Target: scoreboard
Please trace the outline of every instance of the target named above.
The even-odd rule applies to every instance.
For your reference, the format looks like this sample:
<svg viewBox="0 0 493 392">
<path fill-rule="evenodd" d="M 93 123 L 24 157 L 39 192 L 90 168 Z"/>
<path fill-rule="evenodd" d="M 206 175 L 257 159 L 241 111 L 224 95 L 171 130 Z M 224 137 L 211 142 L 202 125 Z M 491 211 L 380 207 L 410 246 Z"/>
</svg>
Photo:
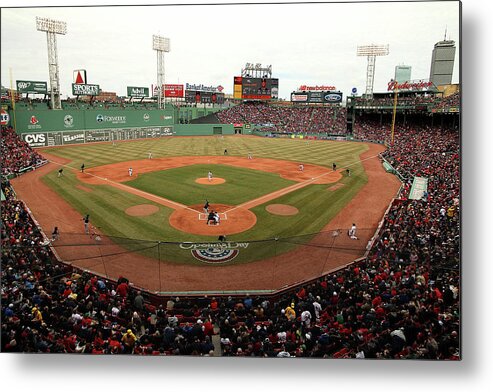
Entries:
<svg viewBox="0 0 493 392">
<path fill-rule="evenodd" d="M 191 90 L 185 90 L 185 102 L 190 103 L 206 103 L 219 104 L 223 104 L 225 99 L 225 94 L 223 93 L 207 91 Z"/>
<path fill-rule="evenodd" d="M 234 99 L 255 100 L 265 100 L 278 99 L 279 89 L 279 80 L 270 78 L 262 78 L 242 77 L 238 76 L 234 78 Z"/>
</svg>

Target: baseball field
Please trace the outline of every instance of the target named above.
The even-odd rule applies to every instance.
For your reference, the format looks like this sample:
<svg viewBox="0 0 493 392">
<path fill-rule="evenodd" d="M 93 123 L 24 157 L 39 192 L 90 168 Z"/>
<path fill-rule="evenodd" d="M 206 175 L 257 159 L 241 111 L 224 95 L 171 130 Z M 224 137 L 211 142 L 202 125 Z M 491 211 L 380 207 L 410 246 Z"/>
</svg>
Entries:
<svg viewBox="0 0 493 392">
<path fill-rule="evenodd" d="M 362 255 L 366 245 L 399 185 L 394 176 L 385 173 L 377 156 L 384 147 L 362 143 L 253 137 L 249 136 L 213 136 L 209 137 L 172 137 L 158 139 L 47 148 L 40 152 L 51 161 L 46 167 L 15 180 L 17 192 L 21 193 L 48 236 L 54 226 L 60 227 L 61 239 L 53 244 L 62 258 L 78 266 L 113 277 L 135 275 L 135 283 L 153 290 L 198 290 L 267 289 L 319 274 Z M 206 199 L 221 218 L 218 225 L 209 225 L 203 207 Z M 354 221 L 358 226 L 358 241 L 350 240 L 345 233 Z M 90 214 L 90 233 L 85 235 L 82 216 Z M 215 272 L 212 280 L 203 269 L 213 267 Z M 295 264 L 290 273 L 279 273 L 291 264 Z M 226 235 L 227 241 L 217 244 L 219 235 Z M 259 264 L 273 262 L 266 270 Z M 269 278 L 260 279 L 260 271 Z"/>
</svg>

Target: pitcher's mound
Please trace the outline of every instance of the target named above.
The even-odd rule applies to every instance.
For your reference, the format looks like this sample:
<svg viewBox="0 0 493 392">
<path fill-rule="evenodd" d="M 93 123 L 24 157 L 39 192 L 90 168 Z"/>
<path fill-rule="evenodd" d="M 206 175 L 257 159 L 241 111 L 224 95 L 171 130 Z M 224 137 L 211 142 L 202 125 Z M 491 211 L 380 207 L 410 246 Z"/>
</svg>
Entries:
<svg viewBox="0 0 493 392">
<path fill-rule="evenodd" d="M 272 214 L 286 216 L 294 215 L 298 214 L 299 210 L 296 207 L 288 205 L 280 204 L 271 204 L 266 207 L 267 211 Z"/>
<path fill-rule="evenodd" d="M 159 211 L 159 207 L 155 206 L 156 205 L 144 204 L 140 204 L 142 205 L 137 205 L 127 208 L 125 211 L 126 214 L 132 216 L 146 216 L 151 215 Z"/>
<path fill-rule="evenodd" d="M 206 177 L 204 178 L 198 178 L 194 181 L 197 183 L 205 185 L 217 185 L 226 182 L 226 180 L 222 178 L 213 178 L 209 181 L 210 180 Z"/>
</svg>

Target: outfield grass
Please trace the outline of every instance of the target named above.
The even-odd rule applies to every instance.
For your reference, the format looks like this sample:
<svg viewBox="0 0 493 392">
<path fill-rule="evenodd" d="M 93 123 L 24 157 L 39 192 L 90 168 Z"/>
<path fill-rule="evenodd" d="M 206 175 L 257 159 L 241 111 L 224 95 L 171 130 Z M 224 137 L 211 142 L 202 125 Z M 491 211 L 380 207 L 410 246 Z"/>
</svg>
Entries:
<svg viewBox="0 0 493 392">
<path fill-rule="evenodd" d="M 334 191 L 328 191 L 329 185 L 310 185 L 252 209 L 257 217 L 257 223 L 251 230 L 227 237 L 233 241 L 244 241 L 312 234 L 321 230 L 354 196 L 367 181 L 367 177 L 358 158 L 359 154 L 367 150 L 367 146 L 362 143 L 260 138 L 247 138 L 231 136 L 223 139 L 214 137 L 174 137 L 121 143 L 114 147 L 111 143 L 47 149 L 48 153 L 71 159 L 70 167 L 78 168 L 82 162 L 89 167 L 137 159 L 147 159 L 147 151 L 152 151 L 154 157 L 189 155 L 222 155 L 225 147 L 232 156 L 245 156 L 251 151 L 255 157 L 260 157 L 316 164 L 330 168 L 335 161 L 340 168 L 351 165 L 352 175 L 339 180 L 346 185 Z M 122 237 L 117 242 L 129 250 L 136 249 L 136 245 L 123 239 L 128 238 L 155 241 L 215 241 L 215 237 L 193 235 L 176 230 L 167 223 L 173 210 L 110 186 L 80 183 L 75 174 L 68 170 L 63 178 L 57 178 L 56 170 L 43 177 L 43 181 L 71 204 L 82 215 L 90 212 L 92 223 L 108 236 Z M 284 180 L 275 174 L 224 165 L 214 165 L 213 173 L 217 177 L 227 178 L 227 182 L 221 185 L 207 186 L 207 192 L 219 192 L 213 196 L 205 195 L 210 201 L 217 196 L 215 203 L 235 205 L 290 185 L 292 181 Z M 200 186 L 194 182 L 197 177 L 205 177 L 210 165 L 194 165 L 142 175 L 126 184 L 187 205 L 202 203 L 204 198 L 200 193 Z M 251 246 L 248 252 L 242 252 L 234 262 L 240 263 L 263 258 L 292 249 L 293 245 L 284 244 L 276 247 Z M 124 213 L 127 208 L 138 204 L 153 204 L 159 207 L 159 212 L 149 216 L 133 217 Z M 280 203 L 295 206 L 300 213 L 293 216 L 272 215 L 265 210 L 266 205 Z M 171 246 L 163 249 L 167 260 L 190 263 L 201 263 L 189 256 L 186 260 Z M 157 257 L 156 248 L 142 253 L 148 256 Z M 76 185 L 83 185 L 93 191 L 89 192 L 78 189 Z"/>
<path fill-rule="evenodd" d="M 284 179 L 275 174 L 261 171 L 224 165 L 202 165 L 198 164 L 139 175 L 136 179 L 125 182 L 125 184 L 152 194 L 187 205 L 203 204 L 206 198 L 212 204 L 238 205 L 245 202 L 286 187 L 297 182 Z M 199 184 L 194 181 L 198 178 L 205 177 L 210 169 L 215 177 L 226 179 L 225 183 L 215 185 Z"/>
<path fill-rule="evenodd" d="M 246 157 L 250 151 L 254 157 L 271 158 L 289 160 L 297 162 L 311 163 L 331 168 L 333 162 L 337 163 L 339 167 L 355 162 L 359 154 L 367 149 L 366 144 L 352 142 L 319 141 L 296 139 L 286 139 L 259 137 L 245 137 L 227 136 L 220 138 L 212 137 L 167 137 L 159 139 L 150 139 L 116 143 L 115 147 L 110 143 L 103 143 L 47 148 L 46 152 L 66 158 L 72 161 L 68 166 L 78 169 L 83 162 L 87 168 L 113 163 L 139 159 L 147 159 L 150 150 L 155 158 L 177 156 L 204 156 L 213 155 L 222 156 L 226 147 L 230 156 L 237 156 Z"/>
</svg>

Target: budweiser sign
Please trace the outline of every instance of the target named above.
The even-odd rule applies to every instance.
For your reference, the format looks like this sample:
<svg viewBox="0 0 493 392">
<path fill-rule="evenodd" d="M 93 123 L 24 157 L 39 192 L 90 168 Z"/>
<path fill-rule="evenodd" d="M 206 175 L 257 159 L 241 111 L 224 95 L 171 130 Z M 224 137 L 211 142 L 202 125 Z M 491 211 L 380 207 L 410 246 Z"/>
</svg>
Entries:
<svg viewBox="0 0 493 392">
<path fill-rule="evenodd" d="M 313 86 L 301 85 L 298 90 L 301 91 L 332 91 L 336 90 L 336 87 L 334 86 L 328 86 L 324 85 L 318 86 L 319 85 Z"/>
<path fill-rule="evenodd" d="M 429 81 L 408 81 L 401 83 L 396 82 L 398 81 L 391 80 L 388 84 L 388 91 L 394 91 L 395 89 L 402 90 L 417 90 L 426 89 L 434 85 L 433 84 L 433 83 Z"/>
</svg>

